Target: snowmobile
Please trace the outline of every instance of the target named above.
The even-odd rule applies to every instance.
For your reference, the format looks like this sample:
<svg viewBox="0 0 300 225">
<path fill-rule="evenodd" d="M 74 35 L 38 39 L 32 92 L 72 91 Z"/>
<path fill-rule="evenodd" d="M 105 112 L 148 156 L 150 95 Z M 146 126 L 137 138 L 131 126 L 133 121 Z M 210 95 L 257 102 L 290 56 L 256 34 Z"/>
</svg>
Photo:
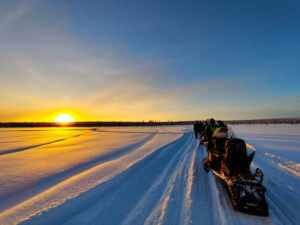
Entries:
<svg viewBox="0 0 300 225">
<path fill-rule="evenodd" d="M 264 216 L 268 216 L 269 212 L 268 205 L 265 198 L 266 189 L 262 184 L 264 174 L 258 167 L 253 175 L 250 170 L 250 165 L 254 157 L 255 152 L 253 152 L 249 155 L 247 155 L 247 150 L 245 141 L 234 137 L 235 136 L 228 137 L 228 127 L 221 127 L 216 130 L 212 139 L 212 141 L 207 149 L 208 151 L 208 159 L 204 156 L 203 163 L 204 171 L 212 170 L 213 174 L 220 178 L 226 189 L 232 202 L 234 209 L 244 212 Z M 227 131 L 227 135 L 223 134 Z M 215 135 L 216 131 L 218 135 Z"/>
</svg>

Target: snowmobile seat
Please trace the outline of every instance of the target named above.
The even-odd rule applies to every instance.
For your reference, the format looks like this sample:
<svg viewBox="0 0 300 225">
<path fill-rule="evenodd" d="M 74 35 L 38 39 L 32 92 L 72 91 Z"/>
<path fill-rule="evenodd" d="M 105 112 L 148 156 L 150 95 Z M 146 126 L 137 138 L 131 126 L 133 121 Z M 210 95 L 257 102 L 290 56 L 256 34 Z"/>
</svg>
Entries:
<svg viewBox="0 0 300 225">
<path fill-rule="evenodd" d="M 228 139 L 225 145 L 225 150 L 224 161 L 225 165 L 228 169 L 231 175 L 238 174 L 250 174 L 250 166 L 247 154 L 247 151 L 245 142 L 241 139 L 233 138 L 235 139 Z"/>
<path fill-rule="evenodd" d="M 225 153 L 225 144 L 228 139 L 229 138 L 213 138 L 213 148 L 220 152 L 221 153 Z"/>
</svg>

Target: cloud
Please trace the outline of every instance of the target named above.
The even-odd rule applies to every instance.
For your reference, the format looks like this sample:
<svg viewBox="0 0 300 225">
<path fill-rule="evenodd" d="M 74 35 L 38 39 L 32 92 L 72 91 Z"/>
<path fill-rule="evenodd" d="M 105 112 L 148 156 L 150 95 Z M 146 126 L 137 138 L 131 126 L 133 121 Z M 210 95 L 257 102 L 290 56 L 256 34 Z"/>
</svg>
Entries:
<svg viewBox="0 0 300 225">
<path fill-rule="evenodd" d="M 1 7 L 0 28 L 0 32 L 5 30 L 5 29 L 9 28 L 19 21 L 27 14 L 32 10 L 34 2 L 33 0 L 23 0 L 25 1 L 20 1 L 14 2 L 16 1 L 10 1 L 6 3 L 4 3 L 5 1 L 1 3 Z"/>
<path fill-rule="evenodd" d="M 124 79 L 120 79 L 105 88 L 93 93 L 85 99 L 85 107 L 90 109 L 101 117 L 107 117 L 107 115 L 121 119 L 130 118 L 130 120 L 157 119 L 164 120 L 171 119 L 176 120 L 181 120 L 198 114 L 195 118 L 199 118 L 199 113 L 207 111 L 207 106 L 215 104 L 223 99 L 223 103 L 232 99 L 232 95 L 241 94 L 239 88 L 234 88 L 238 79 L 227 79 L 209 80 L 171 88 L 157 88 L 156 85 L 160 80 L 154 80 L 150 83 L 142 77 L 133 77 L 124 77 Z M 240 88 L 243 85 L 239 84 Z"/>
</svg>

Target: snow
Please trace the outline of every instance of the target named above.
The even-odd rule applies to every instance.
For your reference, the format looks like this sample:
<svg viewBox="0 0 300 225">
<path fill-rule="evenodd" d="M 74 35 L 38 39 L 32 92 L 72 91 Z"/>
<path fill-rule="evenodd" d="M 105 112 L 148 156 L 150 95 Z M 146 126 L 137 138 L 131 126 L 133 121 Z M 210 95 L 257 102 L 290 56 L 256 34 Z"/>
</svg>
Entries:
<svg viewBox="0 0 300 225">
<path fill-rule="evenodd" d="M 264 184 L 268 190 L 266 194 L 270 209 L 270 216 L 266 218 L 237 212 L 233 209 L 224 187 L 214 175 L 203 171 L 202 160 L 206 150 L 193 135 L 192 126 L 133 127 L 81 128 L 46 128 L 0 129 L 0 224 L 63 224 L 67 225 L 76 224 L 222 224 L 297 224 L 300 219 L 298 212 L 300 205 L 300 125 L 236 125 L 231 127 L 238 136 L 246 140 L 249 152 L 256 151 L 253 166 L 260 167 L 265 175 Z"/>
</svg>

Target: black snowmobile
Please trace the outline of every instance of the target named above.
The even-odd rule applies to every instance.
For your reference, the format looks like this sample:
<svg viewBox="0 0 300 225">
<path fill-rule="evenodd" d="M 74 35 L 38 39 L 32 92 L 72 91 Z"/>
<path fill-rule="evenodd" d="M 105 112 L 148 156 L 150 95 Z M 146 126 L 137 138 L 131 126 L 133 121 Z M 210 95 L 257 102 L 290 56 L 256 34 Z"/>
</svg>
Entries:
<svg viewBox="0 0 300 225">
<path fill-rule="evenodd" d="M 232 201 L 233 207 L 237 210 L 248 213 L 264 216 L 268 216 L 269 212 L 267 203 L 265 197 L 266 188 L 262 185 L 263 177 L 263 173 L 258 167 L 253 175 L 250 170 L 250 165 L 254 157 L 254 152 L 248 156 L 245 142 L 244 140 L 232 137 L 226 137 L 226 135 L 215 136 L 216 131 L 217 132 L 221 133 L 229 129 L 226 127 L 221 127 L 216 130 L 212 139 L 212 143 L 208 144 L 208 159 L 204 156 L 203 165 L 205 171 L 213 170 L 211 171 L 222 180 Z"/>
</svg>

